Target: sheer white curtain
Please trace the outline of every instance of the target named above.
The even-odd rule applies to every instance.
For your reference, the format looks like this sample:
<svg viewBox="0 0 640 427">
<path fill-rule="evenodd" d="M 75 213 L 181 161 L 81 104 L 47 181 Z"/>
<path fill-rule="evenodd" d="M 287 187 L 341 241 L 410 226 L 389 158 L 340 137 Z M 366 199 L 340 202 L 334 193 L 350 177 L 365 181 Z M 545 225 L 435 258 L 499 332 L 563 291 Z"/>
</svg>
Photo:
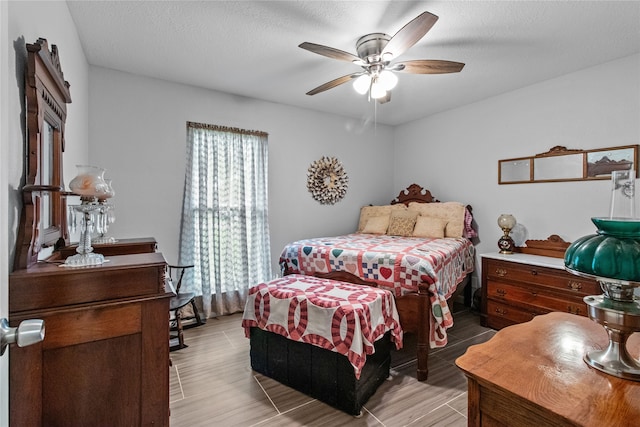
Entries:
<svg viewBox="0 0 640 427">
<path fill-rule="evenodd" d="M 202 296 L 203 310 L 207 318 L 243 311 L 249 287 L 271 278 L 270 246 L 268 218 L 267 170 L 268 162 L 267 133 L 253 131 L 187 122 L 187 157 L 181 227 L 179 260 L 181 264 L 194 264 L 195 268 L 187 270 L 191 277 L 186 276 L 185 289 Z"/>
</svg>

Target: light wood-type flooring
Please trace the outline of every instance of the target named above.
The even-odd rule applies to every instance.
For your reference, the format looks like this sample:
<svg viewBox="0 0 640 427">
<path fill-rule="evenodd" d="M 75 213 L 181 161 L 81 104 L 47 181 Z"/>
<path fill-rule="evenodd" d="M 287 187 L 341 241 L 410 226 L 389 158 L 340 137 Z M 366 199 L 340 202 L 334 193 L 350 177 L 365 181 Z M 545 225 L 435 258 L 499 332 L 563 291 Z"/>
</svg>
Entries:
<svg viewBox="0 0 640 427">
<path fill-rule="evenodd" d="M 222 426 L 387 426 L 467 426 L 467 379 L 454 362 L 471 345 L 486 342 L 496 331 L 480 326 L 478 314 L 456 305 L 454 311 L 454 326 L 448 330 L 449 342 L 446 347 L 431 350 L 429 358 L 429 379 L 423 383 L 416 380 L 415 337 L 405 333 L 405 347 L 399 351 L 392 351 L 391 377 L 381 385 L 364 406 L 362 417 L 356 418 L 253 371 L 250 366 L 249 343 L 241 326 L 241 313 L 208 320 L 205 325 L 184 331 L 187 348 L 171 352 L 170 389 L 171 427 Z"/>
</svg>

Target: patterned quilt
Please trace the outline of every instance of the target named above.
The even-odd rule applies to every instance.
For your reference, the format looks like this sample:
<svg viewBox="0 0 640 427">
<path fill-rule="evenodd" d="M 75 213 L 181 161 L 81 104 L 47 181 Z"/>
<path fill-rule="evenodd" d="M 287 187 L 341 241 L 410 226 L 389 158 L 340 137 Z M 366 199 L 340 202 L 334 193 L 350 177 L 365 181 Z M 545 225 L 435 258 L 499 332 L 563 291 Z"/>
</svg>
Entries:
<svg viewBox="0 0 640 427">
<path fill-rule="evenodd" d="M 427 283 L 431 294 L 432 319 L 430 331 L 430 348 L 445 346 L 447 342 L 446 329 L 453 325 L 453 319 L 447 304 L 447 300 L 467 274 L 473 271 L 475 248 L 467 238 L 451 238 L 435 239 L 366 234 L 350 234 L 341 236 L 301 240 L 287 245 L 280 256 L 280 264 L 283 271 L 310 275 L 317 272 L 346 271 L 391 291 L 397 296 L 417 291 L 418 283 Z"/>
<path fill-rule="evenodd" d="M 388 291 L 371 287 L 301 275 L 294 274 L 251 287 L 246 303 L 242 323 L 246 336 L 250 338 L 250 328 L 255 327 L 279 334 L 289 339 L 310 344 L 345 355 L 354 368 L 355 375 L 358 379 L 366 360 L 366 355 L 374 353 L 374 342 L 390 331 L 392 340 L 398 349 L 402 347 L 402 333 L 393 295 Z"/>
</svg>

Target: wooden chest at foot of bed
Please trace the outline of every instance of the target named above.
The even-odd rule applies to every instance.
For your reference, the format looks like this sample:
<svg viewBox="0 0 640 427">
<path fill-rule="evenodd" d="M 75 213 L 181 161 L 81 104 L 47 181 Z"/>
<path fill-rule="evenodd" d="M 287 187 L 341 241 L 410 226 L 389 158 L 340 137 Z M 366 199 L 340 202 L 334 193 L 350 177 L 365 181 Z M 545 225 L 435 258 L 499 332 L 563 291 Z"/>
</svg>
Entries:
<svg viewBox="0 0 640 427">
<path fill-rule="evenodd" d="M 310 344 L 294 341 L 277 334 L 252 327 L 250 334 L 250 349 L 251 365 L 253 370 L 276 380 L 284 384 L 352 415 L 360 415 L 362 407 L 389 375 L 391 341 L 389 332 L 375 342 L 375 353 L 368 355 L 359 379 L 355 377 L 354 368 L 345 356 Z"/>
</svg>

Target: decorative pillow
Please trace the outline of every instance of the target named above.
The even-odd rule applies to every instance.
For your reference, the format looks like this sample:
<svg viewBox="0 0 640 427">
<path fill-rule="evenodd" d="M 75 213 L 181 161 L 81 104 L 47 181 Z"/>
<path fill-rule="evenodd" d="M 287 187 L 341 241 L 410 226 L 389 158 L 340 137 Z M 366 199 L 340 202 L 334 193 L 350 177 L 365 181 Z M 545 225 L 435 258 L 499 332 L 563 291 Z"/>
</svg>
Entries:
<svg viewBox="0 0 640 427">
<path fill-rule="evenodd" d="M 386 234 L 389 224 L 389 216 L 377 216 L 368 219 L 362 232 L 362 233 L 373 234 Z"/>
<path fill-rule="evenodd" d="M 401 203 L 396 205 L 369 206 L 365 206 L 361 208 L 360 217 L 357 232 L 362 233 L 367 221 L 371 218 L 379 216 L 388 216 L 392 213 L 403 212 L 407 212 L 407 207 Z"/>
<path fill-rule="evenodd" d="M 412 236 L 417 217 L 418 216 L 410 215 L 403 216 L 399 215 L 392 215 L 390 219 L 389 227 L 387 231 L 387 235 L 400 236 L 407 237 Z"/>
<path fill-rule="evenodd" d="M 459 202 L 426 203 L 410 202 L 408 210 L 413 212 L 417 212 L 422 216 L 444 219 L 447 224 L 445 231 L 445 237 L 462 237 L 464 230 L 465 206 Z"/>
<path fill-rule="evenodd" d="M 447 221 L 443 219 L 434 217 L 424 216 L 418 216 L 416 222 L 415 227 L 413 231 L 413 237 L 434 238 L 445 238 L 445 229 L 447 226 Z"/>
</svg>

